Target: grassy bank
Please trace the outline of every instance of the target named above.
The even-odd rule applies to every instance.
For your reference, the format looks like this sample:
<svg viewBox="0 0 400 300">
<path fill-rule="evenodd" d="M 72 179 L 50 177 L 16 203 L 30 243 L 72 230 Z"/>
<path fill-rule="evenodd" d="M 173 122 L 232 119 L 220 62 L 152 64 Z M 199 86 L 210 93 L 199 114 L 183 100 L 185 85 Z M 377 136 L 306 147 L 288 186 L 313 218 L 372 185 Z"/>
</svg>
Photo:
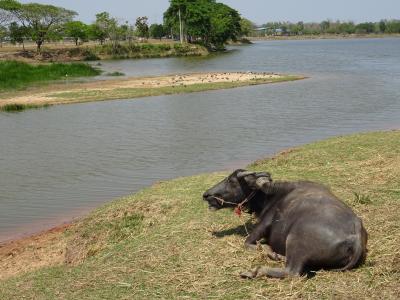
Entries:
<svg viewBox="0 0 400 300">
<path fill-rule="evenodd" d="M 193 56 L 201 56 L 208 55 L 208 50 L 204 47 L 194 44 L 183 44 L 172 42 L 133 43 L 124 42 L 114 45 L 107 43 L 102 45 L 96 44 L 86 44 L 78 47 L 74 46 L 62 46 L 62 45 L 50 47 L 45 46 L 40 54 L 33 48 L 28 48 L 25 50 L 16 50 L 13 48 L 0 49 L 0 59 L 10 59 L 27 61 L 56 62 L 85 61 L 89 61 L 107 59 L 145 58 L 170 57 Z"/>
<path fill-rule="evenodd" d="M 263 253 L 244 250 L 243 244 L 246 234 L 243 221 L 251 222 L 251 218 L 240 219 L 230 211 L 209 212 L 201 196 L 204 191 L 229 173 L 223 172 L 195 176 L 159 183 L 136 194 L 120 199 L 100 208 L 81 221 L 73 225 L 63 234 L 51 237 L 50 242 L 41 244 L 29 243 L 25 249 L 17 248 L 0 258 L 2 276 L 13 268 L 26 272 L 40 262 L 44 267 L 0 281 L 0 299 L 138 299 L 274 299 L 297 298 L 321 299 L 342 298 L 361 299 L 369 298 L 382 299 L 397 299 L 400 292 L 400 221 L 398 214 L 400 207 L 400 130 L 339 137 L 282 152 L 273 158 L 260 160 L 248 167 L 254 170 L 269 170 L 276 180 L 288 180 L 305 179 L 321 182 L 331 186 L 333 192 L 350 205 L 363 220 L 369 233 L 367 264 L 355 270 L 343 273 L 319 271 L 314 278 L 307 280 L 303 278 L 276 280 L 267 279 L 241 280 L 238 273 L 257 265 L 277 266 L 281 264 L 267 259 Z"/>
<path fill-rule="evenodd" d="M 150 58 L 165 57 L 198 56 L 207 55 L 208 53 L 207 49 L 199 45 L 193 44 L 167 43 L 152 44 L 150 43 L 134 43 L 130 44 L 119 44 L 115 46 L 109 44 L 105 45 L 96 46 L 92 48 L 89 48 L 92 53 L 102 59 L 113 58 L 119 59 L 130 58 Z"/>
<path fill-rule="evenodd" d="M 76 77 L 81 77 L 94 76 L 100 74 L 100 71 L 88 65 L 83 63 L 63 64 L 59 63 L 47 64 L 33 65 L 22 62 L 14 61 L 0 61 L 0 93 L 15 90 L 25 89 L 30 86 L 54 80 L 65 79 Z"/>
</svg>

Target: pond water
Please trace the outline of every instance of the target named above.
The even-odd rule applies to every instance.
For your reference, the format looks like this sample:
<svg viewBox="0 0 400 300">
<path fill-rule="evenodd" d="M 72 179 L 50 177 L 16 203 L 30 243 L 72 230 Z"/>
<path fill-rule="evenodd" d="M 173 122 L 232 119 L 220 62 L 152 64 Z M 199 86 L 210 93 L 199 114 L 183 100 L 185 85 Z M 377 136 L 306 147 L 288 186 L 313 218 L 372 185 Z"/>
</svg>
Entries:
<svg viewBox="0 0 400 300">
<path fill-rule="evenodd" d="M 309 79 L 300 81 L 180 95 L 57 106 L 42 110 L 32 110 L 15 114 L 0 113 L 0 241 L 41 230 L 86 213 L 91 209 L 115 198 L 132 193 L 157 181 L 211 171 L 241 167 L 254 160 L 274 153 L 285 148 L 337 135 L 363 131 L 400 128 L 400 39 L 355 39 L 348 40 L 271 41 L 258 42 L 251 46 L 235 47 L 227 53 L 206 58 L 180 58 L 106 61 L 101 64 L 107 72 L 120 71 L 129 76 L 157 75 L 206 71 L 265 71 L 307 75 Z"/>
</svg>

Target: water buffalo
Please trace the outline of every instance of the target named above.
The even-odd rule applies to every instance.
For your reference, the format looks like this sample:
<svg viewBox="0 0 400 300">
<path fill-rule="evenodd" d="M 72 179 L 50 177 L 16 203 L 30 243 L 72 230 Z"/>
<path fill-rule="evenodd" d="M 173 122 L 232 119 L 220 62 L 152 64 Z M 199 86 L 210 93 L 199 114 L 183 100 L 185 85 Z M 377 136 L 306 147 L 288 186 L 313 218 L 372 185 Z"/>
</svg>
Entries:
<svg viewBox="0 0 400 300">
<path fill-rule="evenodd" d="M 367 233 L 361 221 L 348 206 L 341 201 L 326 187 L 318 183 L 305 181 L 293 182 L 278 182 L 272 181 L 270 174 L 250 172 L 239 169 L 203 194 L 204 200 L 208 202 L 210 209 L 215 210 L 230 207 L 256 214 L 259 221 L 244 243 L 247 247 L 254 248 L 259 240 L 264 239 L 273 252 L 269 256 L 278 260 L 280 256 L 286 256 L 286 264 L 284 269 L 274 268 L 258 267 L 251 271 L 242 273 L 241 277 L 250 278 L 265 276 L 279 278 L 290 276 L 300 276 L 321 269 L 329 269 L 339 271 L 348 270 L 358 266 L 364 262 L 366 255 Z"/>
</svg>

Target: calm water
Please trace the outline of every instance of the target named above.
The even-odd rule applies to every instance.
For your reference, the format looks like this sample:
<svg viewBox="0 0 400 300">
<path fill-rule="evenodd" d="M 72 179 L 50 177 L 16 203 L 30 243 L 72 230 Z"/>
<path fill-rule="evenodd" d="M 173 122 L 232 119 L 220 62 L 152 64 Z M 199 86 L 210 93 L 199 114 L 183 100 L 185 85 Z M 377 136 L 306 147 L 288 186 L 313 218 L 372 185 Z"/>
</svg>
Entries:
<svg viewBox="0 0 400 300">
<path fill-rule="evenodd" d="M 364 39 L 358 40 L 287 41 L 260 42 L 248 47 L 238 47 L 228 53 L 208 58 L 154 59 L 104 62 L 102 67 L 108 71 L 121 71 L 131 76 L 203 71 L 271 71 L 308 75 L 310 79 L 302 81 L 182 95 L 165 96 L 126 101 L 115 101 L 59 106 L 44 110 L 33 110 L 16 114 L 0 114 L 0 241 L 58 224 L 114 198 L 135 192 L 155 181 L 216 170 L 243 167 L 249 162 L 287 147 L 346 133 L 400 127 L 400 39 Z"/>
</svg>

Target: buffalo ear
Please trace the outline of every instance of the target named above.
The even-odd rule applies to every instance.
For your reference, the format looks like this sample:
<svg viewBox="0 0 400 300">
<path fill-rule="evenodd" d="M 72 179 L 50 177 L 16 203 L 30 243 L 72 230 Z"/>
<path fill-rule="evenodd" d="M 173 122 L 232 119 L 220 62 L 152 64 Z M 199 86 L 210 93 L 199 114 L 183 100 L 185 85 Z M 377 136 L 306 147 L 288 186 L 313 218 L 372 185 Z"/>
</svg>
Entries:
<svg viewBox="0 0 400 300">
<path fill-rule="evenodd" d="M 237 178 L 240 178 L 238 179 L 251 175 L 255 175 L 256 173 L 257 172 L 249 171 L 241 171 L 243 172 L 238 172 L 237 174 Z"/>
</svg>

